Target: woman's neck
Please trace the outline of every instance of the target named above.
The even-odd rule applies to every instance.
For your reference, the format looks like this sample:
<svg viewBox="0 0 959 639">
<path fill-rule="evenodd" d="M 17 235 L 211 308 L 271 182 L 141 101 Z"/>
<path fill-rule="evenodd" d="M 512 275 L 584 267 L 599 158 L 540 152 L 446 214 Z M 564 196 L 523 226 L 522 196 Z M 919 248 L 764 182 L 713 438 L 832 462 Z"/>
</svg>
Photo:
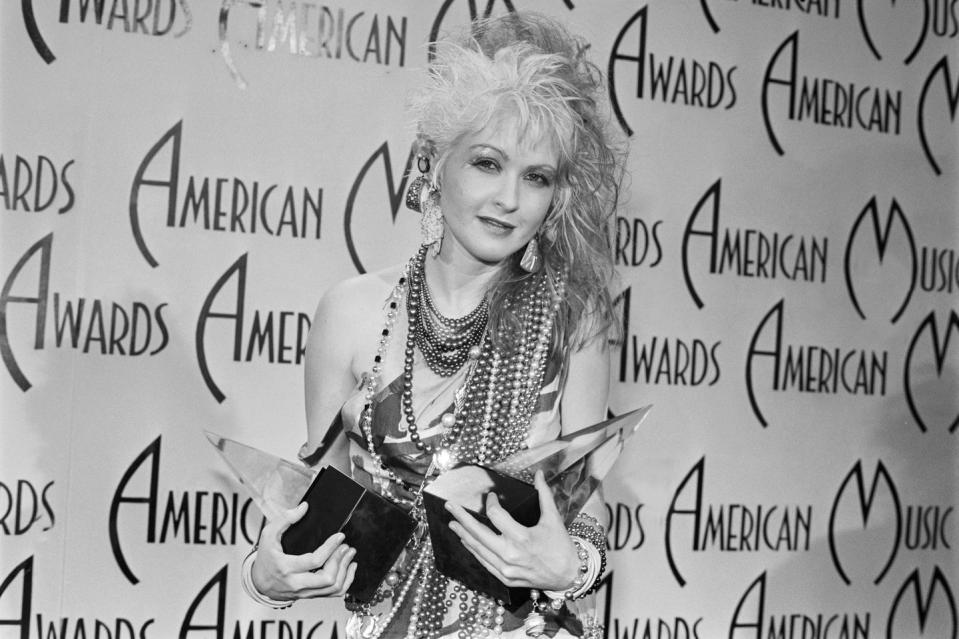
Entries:
<svg viewBox="0 0 959 639">
<path fill-rule="evenodd" d="M 479 305 L 502 267 L 497 264 L 486 264 L 473 260 L 460 260 L 454 255 L 445 255 L 441 252 L 436 258 L 427 257 L 424 267 L 430 292 L 438 311 L 448 317 L 460 317 L 467 314 Z"/>
</svg>

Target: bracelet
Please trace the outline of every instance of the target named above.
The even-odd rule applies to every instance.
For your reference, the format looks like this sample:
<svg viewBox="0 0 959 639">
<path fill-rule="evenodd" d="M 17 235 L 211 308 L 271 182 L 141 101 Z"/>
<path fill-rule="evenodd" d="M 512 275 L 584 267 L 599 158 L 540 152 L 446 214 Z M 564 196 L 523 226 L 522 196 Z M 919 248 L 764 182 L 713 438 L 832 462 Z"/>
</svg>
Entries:
<svg viewBox="0 0 959 639">
<path fill-rule="evenodd" d="M 542 621 L 542 615 L 548 607 L 558 612 L 569 601 L 583 597 L 596 591 L 606 568 L 606 531 L 596 518 L 581 512 L 566 530 L 577 550 L 577 555 L 580 562 L 579 573 L 568 589 L 563 591 L 531 589 L 532 611 L 527 621 L 527 634 L 534 636 L 531 632 L 543 632 L 539 627 Z M 539 602 L 541 593 L 548 598 L 548 604 Z"/>
<path fill-rule="evenodd" d="M 599 567 L 594 579 L 583 595 L 592 593 L 597 589 L 606 569 L 607 563 L 606 551 L 607 547 L 606 531 L 596 518 L 581 512 L 567 529 L 571 536 L 578 536 L 588 541 L 590 546 L 597 552 Z"/>
<path fill-rule="evenodd" d="M 253 582 L 252 575 L 252 567 L 256 557 L 257 549 L 255 546 L 252 551 L 244 558 L 241 568 L 241 584 L 243 589 L 250 598 L 257 603 L 277 610 L 289 608 L 293 605 L 293 601 L 281 601 L 275 600 L 265 595 L 258 590 Z"/>
<path fill-rule="evenodd" d="M 572 540 L 577 549 L 578 557 L 580 561 L 579 573 L 568 589 L 564 591 L 542 590 L 543 594 L 550 599 L 550 606 L 555 610 L 560 610 L 566 601 L 570 601 L 584 596 L 589 593 L 599 574 L 600 559 L 599 553 L 592 544 L 577 536 L 572 536 Z"/>
</svg>

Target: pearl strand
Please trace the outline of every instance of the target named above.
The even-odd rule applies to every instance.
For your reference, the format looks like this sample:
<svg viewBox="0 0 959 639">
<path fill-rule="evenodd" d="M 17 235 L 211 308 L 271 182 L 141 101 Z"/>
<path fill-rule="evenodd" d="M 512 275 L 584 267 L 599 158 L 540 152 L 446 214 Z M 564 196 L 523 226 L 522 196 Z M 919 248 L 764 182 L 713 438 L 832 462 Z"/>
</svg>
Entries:
<svg viewBox="0 0 959 639">
<path fill-rule="evenodd" d="M 553 295 L 548 295 L 549 281 L 544 275 L 538 279 L 531 278 L 524 287 L 523 306 L 519 314 L 522 328 L 517 342 L 510 342 L 500 333 L 501 340 L 515 345 L 515 351 L 506 357 L 500 348 L 494 347 L 488 334 L 470 352 L 471 368 L 462 389 L 463 402 L 452 415 L 443 415 L 443 424 L 447 427 L 440 449 L 454 447 L 465 461 L 501 459 L 526 446 L 530 419 L 535 410 L 549 353 L 554 314 L 560 309 L 564 284 L 561 278 L 557 283 Z M 412 382 L 413 348 L 409 335 L 414 334 L 419 310 L 419 288 L 413 286 L 412 275 L 426 257 L 422 249 L 411 261 L 389 300 L 389 308 L 370 376 L 366 376 L 366 404 L 361 416 L 360 425 L 370 454 L 390 479 L 398 483 L 403 482 L 376 451 L 372 430 L 373 401 L 396 316 L 398 303 L 407 293 L 409 327 L 404 362 L 404 393 L 402 402 L 411 439 L 423 452 L 434 452 L 436 448 L 421 441 L 412 414 Z M 417 637 L 416 628 L 423 621 L 425 636 L 435 637 L 442 622 L 443 612 L 450 606 L 439 591 L 446 588 L 445 577 L 430 588 L 430 569 L 431 547 L 427 538 L 408 577 L 401 588 L 383 625 L 373 637 L 379 637 L 401 608 L 417 575 L 424 572 L 416 593 L 421 594 L 419 602 L 414 602 L 415 620 L 411 619 L 409 631 Z M 481 596 L 474 593 L 472 606 L 460 611 L 466 615 L 461 621 L 475 631 L 486 634 L 490 616 L 483 612 L 493 607 L 483 607 Z M 506 609 L 498 601 L 492 619 L 492 627 L 497 636 L 501 633 Z M 420 487 L 420 492 L 429 480 L 429 474 Z M 457 414 L 461 409 L 464 415 L 462 422 Z M 513 306 L 512 300 L 507 300 L 505 306 Z"/>
<path fill-rule="evenodd" d="M 415 579 L 431 549 L 428 542 L 423 545 L 406 581 L 401 588 L 400 592 L 394 600 L 390 611 L 382 622 L 382 626 L 377 622 L 377 630 L 369 639 L 378 639 L 389 626 L 395 616 L 401 607 Z"/>
<path fill-rule="evenodd" d="M 366 381 L 365 405 L 359 420 L 361 430 L 366 441 L 368 451 L 377 464 L 380 472 L 385 472 L 392 481 L 402 483 L 401 479 L 386 464 L 382 457 L 375 449 L 372 426 L 374 398 L 378 388 L 379 377 L 382 370 L 382 365 L 389 343 L 398 310 L 399 301 L 405 296 L 410 268 L 409 264 L 393 290 L 387 303 L 388 309 L 385 322 L 378 345 L 371 373 L 364 376 Z M 387 494 L 392 493 L 387 489 Z"/>
</svg>

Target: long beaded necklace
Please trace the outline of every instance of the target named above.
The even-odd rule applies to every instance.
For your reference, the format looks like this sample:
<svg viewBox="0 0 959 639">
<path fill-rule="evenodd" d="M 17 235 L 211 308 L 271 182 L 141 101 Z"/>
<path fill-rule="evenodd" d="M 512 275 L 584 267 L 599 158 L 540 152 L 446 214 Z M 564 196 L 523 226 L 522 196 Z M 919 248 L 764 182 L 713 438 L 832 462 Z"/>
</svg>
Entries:
<svg viewBox="0 0 959 639">
<path fill-rule="evenodd" d="M 434 456 L 412 503 L 414 516 L 424 520 L 419 508 L 422 492 L 436 469 L 442 472 L 458 462 L 484 463 L 501 459 L 525 447 L 529 423 L 535 409 L 551 347 L 553 317 L 560 307 L 565 284 L 560 280 L 550 295 L 548 278 L 544 274 L 528 278 L 515 302 L 509 299 L 505 304 L 515 309 L 522 328 L 514 341 L 509 340 L 505 329 L 501 329 L 499 343 L 509 347 L 495 347 L 484 318 L 481 343 L 470 345 L 466 355 L 470 365 L 464 384 L 455 394 L 453 412 L 442 415 L 441 421 L 445 429 L 438 447 L 421 439 L 412 405 L 412 374 L 421 314 L 421 292 L 429 295 L 424 276 L 426 247 L 422 247 L 410 262 L 388 300 L 388 310 L 371 373 L 365 377 L 365 404 L 359 420 L 368 451 L 388 479 L 380 484 L 385 495 L 392 496 L 391 483 L 403 483 L 377 451 L 372 431 L 374 403 L 383 361 L 402 298 L 407 298 L 408 331 L 404 355 L 403 388 L 401 402 L 409 438 L 421 452 Z M 354 612 L 355 625 L 364 639 L 375 639 L 383 633 L 402 606 L 414 582 L 418 583 L 413 601 L 407 637 L 436 637 L 446 612 L 459 599 L 461 634 L 483 637 L 491 628 L 498 636 L 505 612 L 501 604 L 474 592 L 471 606 L 469 590 L 433 570 L 432 551 L 428 538 L 417 533 L 413 548 L 418 553 L 385 619 L 375 621 L 366 605 Z M 482 303 L 470 316 L 489 316 Z M 401 581 L 392 576 L 387 581 L 390 591 Z"/>
<path fill-rule="evenodd" d="M 453 412 L 444 414 L 441 418 L 445 431 L 439 449 L 421 439 L 412 404 L 413 376 L 415 349 L 422 341 L 420 337 L 424 314 L 421 305 L 421 299 L 424 295 L 429 298 L 428 287 L 425 280 L 425 251 L 422 247 L 415 257 L 409 271 L 409 288 L 407 299 L 408 329 L 404 354 L 403 387 L 401 403 L 408 434 L 411 440 L 418 449 L 427 454 L 435 455 L 435 459 L 442 469 L 449 468 L 450 462 L 448 452 L 460 434 L 463 424 L 456 418 L 463 401 L 463 392 L 457 392 Z M 477 343 L 469 344 L 464 341 L 469 347 L 458 366 L 447 374 L 436 372 L 447 377 L 460 368 L 467 358 L 473 363 L 479 360 L 483 350 Z M 484 319 L 477 337 L 481 337 L 485 333 L 488 316 L 488 306 L 485 301 L 470 314 Z M 430 359 L 422 346 L 421 351 L 429 366 Z M 467 376 L 467 380 L 472 378 L 472 367 Z M 468 382 L 462 388 L 468 388 Z M 458 354 L 455 359 L 461 359 Z"/>
</svg>

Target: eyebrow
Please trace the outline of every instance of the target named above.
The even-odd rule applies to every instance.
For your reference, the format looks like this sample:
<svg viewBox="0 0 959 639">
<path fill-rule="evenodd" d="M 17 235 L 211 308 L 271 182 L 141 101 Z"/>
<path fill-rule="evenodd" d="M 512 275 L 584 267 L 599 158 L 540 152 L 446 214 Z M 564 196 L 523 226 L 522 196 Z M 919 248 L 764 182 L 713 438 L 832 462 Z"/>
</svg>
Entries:
<svg viewBox="0 0 959 639">
<path fill-rule="evenodd" d="M 508 160 L 509 156 L 505 151 L 494 145 L 489 144 L 485 143 L 478 143 L 470 146 L 469 148 L 471 151 L 478 150 L 484 150 L 488 149 L 496 152 Z"/>
<path fill-rule="evenodd" d="M 483 150 L 491 150 L 499 154 L 505 160 L 510 161 L 510 156 L 504 150 L 491 144 L 485 143 L 477 143 L 479 144 L 474 144 L 469 147 L 470 151 Z M 546 169 L 556 172 L 558 168 L 551 164 L 545 163 L 547 164 L 538 164 L 530 165 L 527 169 Z"/>
</svg>

